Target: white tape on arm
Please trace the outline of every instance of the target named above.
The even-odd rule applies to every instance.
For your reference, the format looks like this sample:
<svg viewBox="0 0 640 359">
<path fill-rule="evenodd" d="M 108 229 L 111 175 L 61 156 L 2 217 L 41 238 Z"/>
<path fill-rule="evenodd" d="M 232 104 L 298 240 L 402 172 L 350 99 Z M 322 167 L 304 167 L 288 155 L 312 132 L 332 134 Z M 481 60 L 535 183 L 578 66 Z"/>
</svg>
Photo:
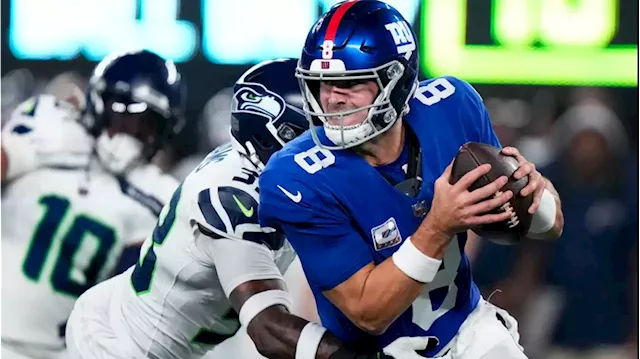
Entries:
<svg viewBox="0 0 640 359">
<path fill-rule="evenodd" d="M 408 276 L 413 279 L 420 282 L 425 283 L 431 282 L 439 270 L 442 260 L 432 258 L 424 254 L 414 246 L 409 236 L 396 252 L 392 256 L 393 263 L 403 272 Z"/>
<path fill-rule="evenodd" d="M 302 330 L 296 346 L 295 359 L 315 359 L 320 342 L 326 331 L 324 327 L 312 322 L 308 322 Z"/>
<path fill-rule="evenodd" d="M 553 196 L 548 189 L 544 188 L 538 209 L 533 215 L 529 231 L 532 234 L 541 234 L 550 230 L 555 223 L 556 215 L 556 202 Z"/>
<path fill-rule="evenodd" d="M 292 303 L 290 296 L 287 292 L 280 290 L 269 290 L 255 294 L 247 299 L 240 309 L 239 318 L 240 323 L 244 326 L 248 326 L 252 319 L 265 309 L 274 305 L 282 305 L 286 307 L 288 311 L 291 311 Z"/>
</svg>

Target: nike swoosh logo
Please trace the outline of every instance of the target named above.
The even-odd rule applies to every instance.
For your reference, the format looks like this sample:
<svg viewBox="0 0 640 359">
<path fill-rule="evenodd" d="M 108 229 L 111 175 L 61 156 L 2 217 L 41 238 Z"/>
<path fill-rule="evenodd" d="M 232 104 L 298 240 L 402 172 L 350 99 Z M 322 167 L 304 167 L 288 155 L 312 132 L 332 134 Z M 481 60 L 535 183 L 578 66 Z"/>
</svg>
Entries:
<svg viewBox="0 0 640 359">
<path fill-rule="evenodd" d="M 302 198 L 302 195 L 298 190 L 296 195 L 294 195 L 281 186 L 279 185 L 276 186 L 288 197 L 293 201 L 296 203 L 298 203 L 300 202 Z"/>
<path fill-rule="evenodd" d="M 254 212 L 254 208 L 252 207 L 249 209 L 246 208 L 238 198 L 234 195 L 233 194 L 233 198 L 236 203 L 244 215 L 249 218 L 253 216 Z"/>
</svg>

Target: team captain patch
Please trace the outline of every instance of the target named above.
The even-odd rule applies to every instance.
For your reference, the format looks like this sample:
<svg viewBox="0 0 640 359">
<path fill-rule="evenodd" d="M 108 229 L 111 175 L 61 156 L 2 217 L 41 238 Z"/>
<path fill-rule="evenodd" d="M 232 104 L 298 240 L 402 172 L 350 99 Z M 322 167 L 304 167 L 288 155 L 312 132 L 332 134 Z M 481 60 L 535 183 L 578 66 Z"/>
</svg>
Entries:
<svg viewBox="0 0 640 359">
<path fill-rule="evenodd" d="M 376 251 L 378 251 L 395 246 L 401 242 L 401 236 L 397 225 L 395 219 L 392 217 L 386 221 L 382 224 L 371 229 L 372 237 Z"/>
</svg>

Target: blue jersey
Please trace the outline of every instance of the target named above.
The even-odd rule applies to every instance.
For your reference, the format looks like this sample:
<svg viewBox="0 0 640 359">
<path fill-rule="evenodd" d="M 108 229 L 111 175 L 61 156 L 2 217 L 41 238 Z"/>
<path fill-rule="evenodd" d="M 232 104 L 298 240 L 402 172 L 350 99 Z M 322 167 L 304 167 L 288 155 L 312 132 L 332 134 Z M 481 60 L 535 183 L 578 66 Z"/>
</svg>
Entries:
<svg viewBox="0 0 640 359">
<path fill-rule="evenodd" d="M 428 209 L 433 197 L 434 183 L 455 156 L 460 146 L 471 140 L 500 146 L 481 98 L 469 84 L 453 77 L 444 77 L 421 82 L 414 98 L 409 101 L 410 111 L 403 120 L 416 134 L 422 150 L 422 187 L 417 197 L 409 197 L 395 188 L 393 184 L 404 180 L 403 168 L 408 159 L 408 144 L 398 160 L 386 166 L 373 167 L 352 150 L 329 151 L 316 146 L 309 132 L 292 141 L 272 157 L 259 179 L 260 195 L 260 225 L 283 230 L 299 256 L 306 275 L 315 296 L 322 324 L 342 340 L 358 346 L 372 342 L 379 350 L 402 336 L 437 336 L 440 342 L 438 347 L 426 354 L 430 356 L 441 350 L 456 334 L 461 325 L 476 306 L 480 297 L 479 290 L 473 282 L 469 262 L 464 253 L 466 233 L 458 233 L 446 251 L 440 271 L 408 309 L 397 318 L 384 334 L 374 337 L 357 328 L 343 313 L 322 295 L 322 291 L 334 288 L 371 262 L 378 264 L 389 258 L 418 227 L 424 218 L 414 214 L 413 205 L 423 202 Z M 320 141 L 330 144 L 323 131 L 318 128 Z"/>
</svg>

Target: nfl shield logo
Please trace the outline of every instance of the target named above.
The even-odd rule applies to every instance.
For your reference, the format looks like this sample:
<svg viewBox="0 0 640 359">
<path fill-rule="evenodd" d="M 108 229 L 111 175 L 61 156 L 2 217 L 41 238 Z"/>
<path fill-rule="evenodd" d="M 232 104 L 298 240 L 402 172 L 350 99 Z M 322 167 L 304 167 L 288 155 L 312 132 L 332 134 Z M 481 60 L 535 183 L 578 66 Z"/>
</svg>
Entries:
<svg viewBox="0 0 640 359">
<path fill-rule="evenodd" d="M 321 69 L 329 69 L 330 67 L 330 62 L 328 61 L 322 61 L 321 65 Z"/>
</svg>

